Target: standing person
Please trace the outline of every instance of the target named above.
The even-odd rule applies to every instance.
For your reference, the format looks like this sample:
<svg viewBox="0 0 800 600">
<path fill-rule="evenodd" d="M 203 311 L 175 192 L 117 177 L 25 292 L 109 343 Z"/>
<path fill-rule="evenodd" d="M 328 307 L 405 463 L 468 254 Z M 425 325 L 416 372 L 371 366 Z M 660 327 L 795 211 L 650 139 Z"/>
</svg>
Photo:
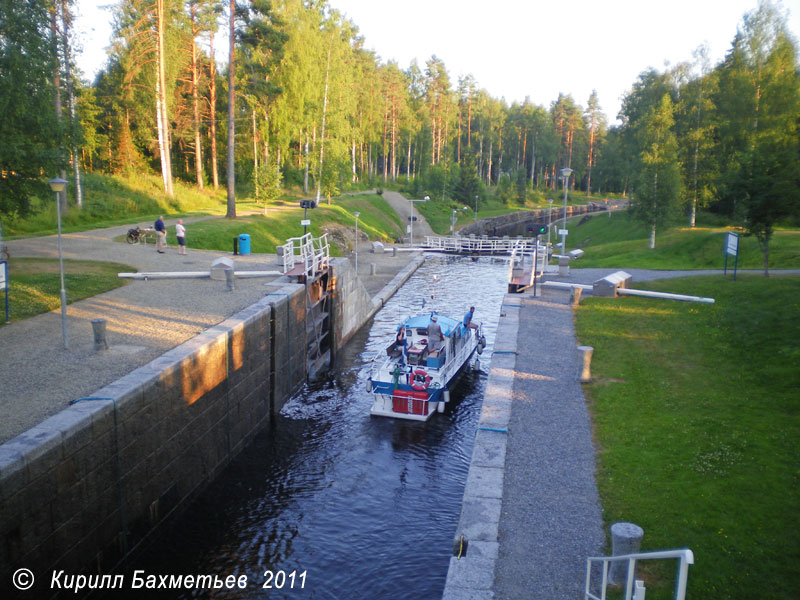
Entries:
<svg viewBox="0 0 800 600">
<path fill-rule="evenodd" d="M 474 306 L 471 306 L 469 310 L 465 315 L 463 321 L 463 326 L 469 328 L 478 329 L 478 325 L 472 322 L 473 317 L 475 308 Z"/>
<path fill-rule="evenodd" d="M 155 221 L 154 228 L 156 232 L 156 248 L 158 253 L 164 253 L 163 249 L 166 242 L 166 228 L 163 220 L 163 216 L 159 216 L 157 220 Z"/>
<path fill-rule="evenodd" d="M 186 246 L 185 237 L 186 229 L 182 222 L 182 219 L 178 219 L 176 226 L 176 234 L 178 245 L 178 254 L 186 255 Z"/>
<path fill-rule="evenodd" d="M 440 348 L 443 340 L 443 336 L 442 331 L 437 322 L 437 317 L 434 313 L 430 318 L 430 322 L 427 331 L 428 340 L 427 345 L 429 352 L 437 350 Z"/>
</svg>

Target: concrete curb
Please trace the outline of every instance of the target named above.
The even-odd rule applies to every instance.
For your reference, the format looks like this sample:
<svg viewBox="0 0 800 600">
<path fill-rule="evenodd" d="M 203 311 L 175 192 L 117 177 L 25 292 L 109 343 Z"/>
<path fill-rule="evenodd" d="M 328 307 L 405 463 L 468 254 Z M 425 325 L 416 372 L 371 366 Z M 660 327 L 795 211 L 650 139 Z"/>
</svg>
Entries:
<svg viewBox="0 0 800 600">
<path fill-rule="evenodd" d="M 504 298 L 483 402 L 462 504 L 462 508 L 456 532 L 456 548 L 462 536 L 468 545 L 466 551 L 460 558 L 456 555 L 451 557 L 442 600 L 489 600 L 494 598 L 494 572 L 499 550 L 498 531 L 501 512 L 508 426 L 510 420 L 520 309 L 519 296 L 509 295 Z"/>
</svg>

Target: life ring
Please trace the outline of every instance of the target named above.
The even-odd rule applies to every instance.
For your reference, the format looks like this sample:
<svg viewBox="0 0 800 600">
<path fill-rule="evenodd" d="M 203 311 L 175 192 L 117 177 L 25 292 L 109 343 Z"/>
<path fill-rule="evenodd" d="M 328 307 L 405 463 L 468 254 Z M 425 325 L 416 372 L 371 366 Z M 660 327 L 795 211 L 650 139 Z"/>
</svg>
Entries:
<svg viewBox="0 0 800 600">
<path fill-rule="evenodd" d="M 427 389 L 430 384 L 432 377 L 425 372 L 425 371 L 421 369 L 417 369 L 412 375 L 411 386 L 414 390 L 423 391 Z"/>
</svg>

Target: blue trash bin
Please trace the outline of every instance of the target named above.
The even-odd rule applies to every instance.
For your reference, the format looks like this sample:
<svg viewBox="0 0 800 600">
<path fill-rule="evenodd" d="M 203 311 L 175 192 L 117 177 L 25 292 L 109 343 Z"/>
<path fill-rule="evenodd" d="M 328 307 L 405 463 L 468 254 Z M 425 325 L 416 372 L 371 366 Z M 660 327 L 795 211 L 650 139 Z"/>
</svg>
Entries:
<svg viewBox="0 0 800 600">
<path fill-rule="evenodd" d="M 239 255 L 250 255 L 250 234 L 240 234 L 238 238 L 239 242 Z"/>
</svg>

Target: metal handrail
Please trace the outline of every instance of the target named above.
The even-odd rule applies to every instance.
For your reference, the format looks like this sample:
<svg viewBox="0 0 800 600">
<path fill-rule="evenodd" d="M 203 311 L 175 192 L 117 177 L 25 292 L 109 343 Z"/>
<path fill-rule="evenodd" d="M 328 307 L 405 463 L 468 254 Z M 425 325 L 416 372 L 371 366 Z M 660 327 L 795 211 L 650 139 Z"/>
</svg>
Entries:
<svg viewBox="0 0 800 600">
<path fill-rule="evenodd" d="M 524 252 L 533 252 L 535 245 L 535 239 L 529 238 L 475 238 L 456 236 L 441 237 L 437 236 L 426 236 L 424 246 L 426 250 L 435 251 L 463 252 L 470 253 L 501 254 L 509 254 L 519 245 Z"/>
<path fill-rule="evenodd" d="M 636 600 L 633 595 L 634 589 L 634 573 L 636 560 L 648 560 L 679 559 L 678 574 L 675 585 L 675 600 L 685 600 L 689 565 L 694 564 L 694 555 L 690 549 L 677 549 L 679 550 L 660 551 L 613 556 L 587 558 L 586 580 L 584 600 L 605 600 L 608 581 L 608 570 L 610 562 L 627 561 L 628 565 L 627 577 L 625 589 L 625 600 Z M 590 591 L 591 583 L 591 567 L 593 561 L 603 563 L 601 589 L 601 595 L 597 596 Z"/>
<path fill-rule="evenodd" d="M 289 238 L 283 246 L 283 253 L 284 273 L 288 273 L 299 263 L 303 265 L 304 276 L 312 277 L 322 272 L 328 268 L 330 263 L 330 249 L 326 233 L 318 238 L 313 238 L 312 234 L 308 233 L 300 237 Z"/>
</svg>

